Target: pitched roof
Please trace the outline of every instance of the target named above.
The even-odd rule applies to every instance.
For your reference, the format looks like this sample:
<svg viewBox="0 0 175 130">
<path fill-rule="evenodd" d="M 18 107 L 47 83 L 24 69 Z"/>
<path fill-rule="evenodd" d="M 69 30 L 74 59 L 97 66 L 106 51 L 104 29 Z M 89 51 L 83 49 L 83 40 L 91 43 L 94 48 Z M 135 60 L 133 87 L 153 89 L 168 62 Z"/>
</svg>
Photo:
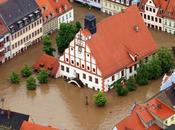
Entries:
<svg viewBox="0 0 175 130">
<path fill-rule="evenodd" d="M 150 122 L 150 121 L 154 120 L 154 118 L 148 111 L 146 107 L 145 109 L 145 107 L 140 105 L 136 105 L 134 109 L 134 110 L 141 119 L 146 123 Z"/>
<path fill-rule="evenodd" d="M 0 14 L 0 39 L 1 37 L 2 36 L 8 32 L 8 29 L 3 20 Z"/>
<path fill-rule="evenodd" d="M 11 111 L 7 110 L 0 109 L 0 126 L 4 126 L 4 127 L 8 128 L 12 127 L 10 128 L 14 130 L 19 130 L 23 122 L 24 121 L 28 121 L 29 117 L 29 115 L 27 115 Z"/>
<path fill-rule="evenodd" d="M 44 69 L 52 71 L 51 72 L 51 76 L 56 76 L 56 74 L 58 70 L 59 64 L 57 58 L 56 58 L 52 56 L 46 55 L 48 54 L 43 54 L 36 62 L 33 66 L 34 69 L 39 70 L 41 67 L 42 65 Z"/>
<path fill-rule="evenodd" d="M 135 62 L 130 58 L 129 53 L 131 51 L 138 55 L 137 59 L 140 59 L 148 56 L 155 52 L 157 48 L 157 45 L 153 39 L 142 18 L 136 5 L 132 5 L 134 6 L 131 6 L 125 11 L 107 18 L 103 20 L 99 23 L 97 25 L 97 31 L 94 35 L 93 34 L 91 39 L 86 42 L 89 47 L 93 56 L 94 56 L 97 63 L 97 65 L 100 69 L 103 77 L 106 77 L 113 74 L 118 71 L 123 69 L 124 68 L 129 66 Z"/>
<path fill-rule="evenodd" d="M 52 14 L 53 16 L 57 16 L 61 15 L 71 9 L 72 9 L 72 7 L 70 3 L 69 4 L 68 0 L 58 0 L 58 2 L 55 1 L 57 0 L 36 0 L 36 1 L 40 8 L 41 10 L 44 6 L 45 8 L 45 9 L 42 13 L 43 17 L 47 17 Z M 65 9 L 65 4 L 66 6 L 67 9 Z M 61 10 L 61 12 L 58 11 Z"/>
<path fill-rule="evenodd" d="M 162 14 L 160 11 L 158 11 L 157 15 L 161 17 L 167 17 L 165 18 L 175 19 L 175 0 L 153 0 L 154 3 L 157 8 L 159 8 L 159 10 L 161 9 L 163 10 Z M 144 6 L 148 0 L 141 0 L 140 5 L 141 6 L 139 6 L 141 11 L 145 11 L 142 9 L 143 4 Z"/>
<path fill-rule="evenodd" d="M 166 119 L 175 114 L 175 112 L 169 107 L 159 100 L 159 99 L 156 98 L 151 100 L 147 103 L 146 104 L 147 108 L 149 112 L 150 112 L 162 120 Z"/>
<path fill-rule="evenodd" d="M 134 106 L 132 112 L 131 110 L 131 114 L 119 122 L 116 126 L 117 129 L 120 130 L 126 130 L 126 128 L 133 130 L 145 130 L 147 126 L 143 126 L 146 124 L 149 124 L 149 122 L 156 120 L 155 116 L 160 119 L 163 120 L 164 120 L 175 114 L 175 112 L 170 108 L 158 99 L 156 98 L 153 99 L 144 104 L 138 104 Z M 155 124 L 153 124 L 153 125 L 146 129 L 149 130 L 161 130 L 161 128 Z"/>
<path fill-rule="evenodd" d="M 136 112 L 132 112 L 131 115 L 128 116 L 117 124 L 116 126 L 117 130 L 146 130 L 146 127 L 144 126 Z M 162 129 L 155 124 L 154 124 L 147 129 L 148 130 L 160 130 Z"/>
<path fill-rule="evenodd" d="M 58 129 L 47 126 L 43 126 L 38 124 L 36 124 L 30 122 L 24 121 L 22 124 L 21 128 L 19 129 L 22 130 L 60 130 Z"/>
<path fill-rule="evenodd" d="M 8 26 L 16 22 L 21 19 L 25 16 L 29 14 L 37 9 L 38 9 L 38 5 L 36 4 L 35 0 L 7 0 L 4 2 L 0 2 L 0 13 L 2 16 L 4 20 L 7 25 Z"/>
</svg>

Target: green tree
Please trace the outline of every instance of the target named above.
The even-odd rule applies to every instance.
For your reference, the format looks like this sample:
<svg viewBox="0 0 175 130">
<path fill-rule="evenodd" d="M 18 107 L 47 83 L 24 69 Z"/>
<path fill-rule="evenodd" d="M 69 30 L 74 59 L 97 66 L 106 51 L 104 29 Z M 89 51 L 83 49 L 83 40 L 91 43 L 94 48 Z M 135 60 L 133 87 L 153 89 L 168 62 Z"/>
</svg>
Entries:
<svg viewBox="0 0 175 130">
<path fill-rule="evenodd" d="M 94 95 L 94 100 L 96 105 L 100 107 L 103 106 L 105 106 L 106 102 L 107 104 L 107 99 L 105 94 L 103 92 L 99 91 L 98 93 Z"/>
<path fill-rule="evenodd" d="M 152 57 L 153 58 L 148 61 L 148 66 L 149 78 L 150 80 L 154 79 L 158 79 L 161 75 L 162 74 L 162 70 L 160 61 L 156 55 Z"/>
<path fill-rule="evenodd" d="M 14 72 L 12 72 L 11 76 L 10 74 L 10 79 L 11 83 L 18 84 L 20 82 L 20 78 L 18 74 Z"/>
<path fill-rule="evenodd" d="M 48 83 L 48 78 L 49 76 L 47 71 L 45 70 L 40 70 L 40 71 L 37 76 L 37 80 L 38 79 L 40 83 L 45 84 L 43 83 Z"/>
<path fill-rule="evenodd" d="M 172 69 L 174 65 L 173 60 L 174 62 L 172 50 L 168 48 L 163 47 L 159 49 L 156 54 L 157 55 L 161 65 L 162 70 L 162 74 L 166 73 Z"/>
<path fill-rule="evenodd" d="M 123 78 L 121 78 L 115 82 L 114 85 L 115 90 L 119 96 L 124 96 L 128 94 L 128 89 L 126 87 L 122 86 L 122 82 L 126 82 L 127 81 Z"/>
<path fill-rule="evenodd" d="M 28 90 L 35 90 L 37 86 L 36 81 L 36 79 L 32 77 L 29 77 L 26 82 L 26 86 Z"/>
<path fill-rule="evenodd" d="M 136 90 L 137 86 L 136 88 L 136 83 L 134 78 L 132 77 L 131 77 L 126 81 L 127 83 L 127 87 L 129 91 L 133 91 Z"/>
<path fill-rule="evenodd" d="M 77 34 L 82 27 L 80 22 L 78 20 L 75 24 L 76 28 L 76 32 Z"/>
<path fill-rule="evenodd" d="M 43 51 L 47 54 L 52 56 L 53 55 L 53 51 L 55 51 L 54 47 L 53 49 L 52 47 L 51 40 L 50 36 L 47 35 L 43 37 Z"/>
<path fill-rule="evenodd" d="M 23 69 L 21 71 L 22 76 L 24 77 L 28 77 L 32 74 L 32 70 L 31 67 L 30 67 L 26 65 L 25 65 Z"/>
<path fill-rule="evenodd" d="M 144 63 L 141 61 L 139 65 L 139 68 L 137 69 L 136 82 L 137 84 L 142 85 L 147 85 L 149 82 L 149 78 L 148 65 Z"/>
<path fill-rule="evenodd" d="M 77 30 L 75 25 L 71 23 L 61 23 L 60 28 L 58 32 L 58 34 L 56 40 L 58 51 L 61 53 L 63 53 L 65 49 L 69 46 L 69 44 L 73 39 L 75 37 L 76 33 Z"/>
</svg>

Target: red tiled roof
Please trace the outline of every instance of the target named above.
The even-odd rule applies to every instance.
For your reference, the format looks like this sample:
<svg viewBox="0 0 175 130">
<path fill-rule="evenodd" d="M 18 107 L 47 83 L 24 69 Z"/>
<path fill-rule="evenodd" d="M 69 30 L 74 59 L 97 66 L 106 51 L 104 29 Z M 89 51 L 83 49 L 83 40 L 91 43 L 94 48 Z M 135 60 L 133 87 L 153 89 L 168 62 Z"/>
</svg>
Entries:
<svg viewBox="0 0 175 130">
<path fill-rule="evenodd" d="M 150 100 L 147 104 L 146 102 L 146 105 L 147 109 L 156 116 L 162 120 L 163 120 L 170 117 L 171 116 L 175 114 L 175 112 L 173 110 L 163 103 L 158 99 L 157 98 L 155 99 Z"/>
<path fill-rule="evenodd" d="M 33 67 L 35 70 L 39 70 L 40 69 L 42 65 L 44 65 L 44 69 L 48 70 L 52 68 L 51 72 L 51 76 L 56 76 L 56 74 L 58 70 L 59 66 L 59 62 L 58 62 L 57 58 L 56 58 L 52 56 L 46 55 L 48 54 L 43 54 L 36 62 L 33 66 Z"/>
<path fill-rule="evenodd" d="M 134 6 L 131 6 L 124 12 L 114 15 L 103 20 L 99 23 L 97 25 L 97 31 L 94 35 L 93 34 L 91 39 L 86 42 L 89 47 L 93 56 L 94 56 L 97 63 L 97 65 L 100 69 L 103 77 L 106 77 L 113 74 L 134 63 L 134 62 L 130 57 L 128 53 L 130 51 L 131 51 L 138 55 L 137 59 L 139 60 L 140 59 L 148 56 L 152 54 L 156 51 L 157 47 L 157 45 L 153 39 L 142 18 L 136 5 L 132 5 Z M 135 29 L 134 29 L 137 25 L 139 29 L 138 33 Z"/>
<path fill-rule="evenodd" d="M 140 105 L 136 105 L 136 108 L 135 106 L 134 110 L 138 115 L 141 119 L 142 117 L 142 120 L 146 123 L 150 122 L 150 121 L 154 120 L 154 117 L 150 114 L 146 108 Z"/>
<path fill-rule="evenodd" d="M 171 19 L 175 19 L 175 0 L 169 0 L 169 3 L 167 7 L 165 12 L 164 12 L 163 16 Z"/>
<path fill-rule="evenodd" d="M 126 118 L 121 121 L 116 125 L 117 129 L 118 130 L 146 130 L 145 126 L 143 125 L 141 121 L 136 112 L 132 112 L 131 115 L 127 116 Z M 152 125 L 152 126 L 147 129 L 148 130 L 160 130 L 162 129 L 155 124 Z"/>
<path fill-rule="evenodd" d="M 43 126 L 36 124 L 30 122 L 24 121 L 20 129 L 21 130 L 60 130 L 58 129 L 46 126 Z"/>
<path fill-rule="evenodd" d="M 80 29 L 80 34 L 81 32 L 84 36 L 88 36 L 91 35 L 90 31 L 87 29 Z"/>
<path fill-rule="evenodd" d="M 164 121 L 165 119 L 169 118 L 169 117 L 174 115 L 175 113 L 173 110 L 156 98 L 155 98 L 144 104 L 135 105 L 135 106 L 132 111 L 131 114 L 117 124 L 116 126 L 118 130 L 126 130 L 126 128 L 136 130 L 144 130 L 146 129 L 145 127 L 143 122 L 145 122 L 145 124 L 149 123 L 151 121 L 156 120 L 155 116 Z M 148 128 L 147 129 L 148 130 L 161 130 L 161 128 L 155 124 L 154 124 Z"/>
<path fill-rule="evenodd" d="M 8 32 L 8 29 L 3 20 L 1 16 L 0 17 L 0 35 L 3 35 Z"/>
<path fill-rule="evenodd" d="M 55 1 L 57 0 L 36 0 L 37 3 L 41 9 L 42 11 L 44 6 L 45 8 L 45 9 L 42 13 L 43 17 L 44 17 L 48 16 L 47 17 L 51 14 L 55 16 L 57 16 L 61 15 L 71 9 L 72 9 L 72 7 L 70 3 L 69 4 L 68 0 L 58 0 L 58 2 Z M 67 9 L 64 8 L 65 4 L 67 7 Z M 61 8 L 61 14 L 59 11 Z"/>
<path fill-rule="evenodd" d="M 159 8 L 163 9 L 163 13 L 161 15 L 159 11 L 158 11 L 157 15 L 161 17 L 167 17 L 165 18 L 175 19 L 175 0 L 153 0 L 153 2 L 154 2 L 156 7 Z M 141 7 L 143 5 L 145 5 L 148 0 L 141 0 L 140 5 L 141 6 L 139 6 L 141 11 L 143 11 Z"/>
</svg>

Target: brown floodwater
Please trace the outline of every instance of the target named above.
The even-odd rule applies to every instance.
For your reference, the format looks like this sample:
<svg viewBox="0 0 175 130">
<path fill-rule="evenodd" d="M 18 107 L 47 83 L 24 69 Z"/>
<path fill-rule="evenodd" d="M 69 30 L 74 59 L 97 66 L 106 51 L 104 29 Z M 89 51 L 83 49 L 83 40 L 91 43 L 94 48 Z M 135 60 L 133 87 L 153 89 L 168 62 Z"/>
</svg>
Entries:
<svg viewBox="0 0 175 130">
<path fill-rule="evenodd" d="M 55 127 L 62 128 L 69 130 L 109 130 L 119 121 L 126 116 L 129 112 L 129 108 L 132 106 L 134 102 L 140 103 L 149 98 L 153 95 L 159 91 L 159 87 L 161 83 L 161 79 L 153 81 L 147 86 L 140 87 L 135 91 L 130 93 L 124 97 L 118 97 L 114 90 L 107 93 L 108 102 L 106 106 L 102 108 L 98 108 L 94 105 L 93 100 L 93 96 L 95 92 L 87 88 L 80 89 L 74 85 L 66 83 L 63 79 L 50 79 L 48 85 L 44 85 L 38 86 L 37 91 L 27 91 L 25 84 L 25 80 L 24 77 L 19 85 L 14 85 L 10 84 L 8 78 L 12 71 L 18 72 L 19 73 L 22 67 L 26 64 L 31 66 L 35 61 L 35 60 L 41 56 L 42 52 L 42 44 L 37 44 L 18 56 L 4 64 L 0 65 L 0 97 L 5 97 L 5 103 L 4 108 L 24 113 L 29 114 L 34 122 L 45 125 L 50 125 Z M 154 31 L 151 31 L 155 39 L 159 44 L 160 46 L 167 45 L 163 42 L 167 41 L 169 46 L 174 45 L 174 37 L 167 34 Z M 77 10 L 75 11 L 87 12 L 88 10 L 74 4 Z M 85 97 L 88 96 L 89 105 L 87 107 L 85 104 Z M 97 11 L 97 14 L 99 18 L 105 15 Z M 83 18 L 83 14 L 82 16 L 78 18 L 81 20 Z M 74 16 L 78 16 L 77 12 Z"/>
</svg>

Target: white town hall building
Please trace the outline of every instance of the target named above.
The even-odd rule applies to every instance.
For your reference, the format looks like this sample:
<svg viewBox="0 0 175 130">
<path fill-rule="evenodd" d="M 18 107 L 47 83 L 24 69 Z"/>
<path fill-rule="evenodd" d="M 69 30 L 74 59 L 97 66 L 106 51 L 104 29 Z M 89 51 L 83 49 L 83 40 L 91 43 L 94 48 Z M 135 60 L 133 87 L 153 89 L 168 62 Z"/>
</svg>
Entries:
<svg viewBox="0 0 175 130">
<path fill-rule="evenodd" d="M 92 89 L 106 92 L 110 89 L 110 85 L 115 81 L 122 77 L 128 78 L 136 73 L 137 64 L 140 60 L 148 57 L 154 53 L 157 49 L 157 45 L 153 39 L 149 31 L 145 25 L 139 12 L 139 11 L 136 5 L 130 7 L 124 11 L 118 14 L 109 17 L 96 24 L 96 19 L 94 15 L 89 12 L 85 17 L 85 22 L 84 24 L 85 28 L 80 30 L 76 35 L 74 39 L 64 53 L 59 59 L 60 65 L 59 69 L 58 76 L 65 77 L 68 79 L 78 78 L 77 79 L 81 80 L 84 85 Z"/>
</svg>

